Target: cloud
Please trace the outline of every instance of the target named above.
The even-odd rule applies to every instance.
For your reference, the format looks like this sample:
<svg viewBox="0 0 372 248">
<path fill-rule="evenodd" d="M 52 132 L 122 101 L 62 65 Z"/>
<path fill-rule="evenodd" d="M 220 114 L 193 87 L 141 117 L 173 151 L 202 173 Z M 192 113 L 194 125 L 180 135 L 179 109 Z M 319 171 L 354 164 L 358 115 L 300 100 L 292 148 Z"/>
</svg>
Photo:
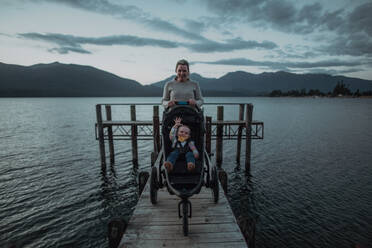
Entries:
<svg viewBox="0 0 372 248">
<path fill-rule="evenodd" d="M 335 28 L 338 34 L 337 37 L 330 41 L 330 45 L 326 46 L 320 48 L 320 50 L 326 53 L 333 55 L 340 55 L 363 56 L 372 57 L 372 15 L 369 13 L 372 13 L 372 3 L 366 3 L 357 7 L 349 14 L 345 18 L 343 25 L 340 25 Z"/>
<path fill-rule="evenodd" d="M 256 41 L 248 41 L 238 38 L 234 38 L 236 39 L 230 39 L 223 43 L 211 41 L 205 41 L 200 43 L 186 44 L 184 45 L 187 47 L 191 50 L 197 52 L 201 52 L 205 53 L 212 52 L 227 52 L 236 50 L 249 49 L 255 49 L 259 48 L 266 49 L 273 49 L 277 47 L 278 46 L 274 43 L 269 41 L 264 41 L 260 43 Z"/>
<path fill-rule="evenodd" d="M 183 23 L 184 22 L 187 29 L 188 30 L 193 30 L 193 32 L 197 33 L 201 33 L 207 29 L 208 27 L 208 25 L 204 22 L 193 20 L 187 19 L 183 19 Z"/>
<path fill-rule="evenodd" d="M 0 31 L 0 36 L 11 37 L 13 36 L 10 35 L 5 33 L 1 33 Z"/>
<path fill-rule="evenodd" d="M 50 52 L 56 52 L 60 54 L 69 54 L 67 53 L 72 52 L 84 54 L 91 54 L 91 52 L 86 50 L 82 48 L 74 47 L 57 47 L 59 48 L 54 48 L 47 50 Z"/>
<path fill-rule="evenodd" d="M 197 33 L 186 30 L 181 28 L 166 20 L 164 20 L 158 17 L 154 17 L 149 13 L 145 12 L 141 9 L 136 6 L 130 5 L 124 5 L 114 4 L 106 0 L 92 0 L 90 1 L 82 0 L 33 0 L 37 2 L 43 1 L 48 2 L 54 2 L 59 4 L 63 4 L 71 7 L 101 14 L 108 15 L 119 18 L 131 20 L 136 21 L 145 25 L 155 30 L 162 31 L 175 34 L 187 39 L 192 40 L 205 40 L 205 38 Z"/>
<path fill-rule="evenodd" d="M 81 45 L 89 44 L 102 46 L 123 45 L 134 46 L 138 47 L 147 46 L 152 46 L 166 48 L 175 48 L 179 46 L 178 43 L 165 40 L 161 40 L 155 39 L 138 37 L 136 36 L 126 35 L 108 36 L 95 38 L 87 37 L 82 37 L 70 35 L 50 33 L 45 34 L 35 33 L 22 33 L 18 35 L 19 37 L 34 40 L 39 40 L 58 45 L 60 47 L 51 49 L 48 51 L 54 52 L 58 52 L 62 54 L 65 54 L 69 52 L 73 52 L 89 54 L 90 52 L 82 48 Z"/>
<path fill-rule="evenodd" d="M 335 9 L 331 11 L 326 9 L 319 3 L 308 4 L 298 7 L 295 6 L 294 1 L 256 0 L 202 0 L 207 6 L 207 8 L 217 15 L 221 24 L 228 20 L 240 24 L 250 25 L 261 28 L 271 28 L 282 32 L 303 35 L 322 34 L 322 40 L 330 45 L 317 47 L 315 50 L 321 51 L 325 55 L 333 55 L 372 56 L 372 2 L 363 3 L 349 9 Z M 232 16 L 236 19 L 227 19 Z M 313 36 L 308 36 L 310 41 Z"/>
<path fill-rule="evenodd" d="M 367 34 L 361 32 L 361 33 L 352 34 L 347 36 L 334 38 L 333 40 L 330 40 L 329 45 L 320 46 L 320 47 L 316 49 L 324 54 L 327 54 L 337 56 L 346 55 L 355 56 L 372 57 L 372 42 L 371 38 L 366 35 Z"/>
<path fill-rule="evenodd" d="M 256 61 L 244 58 L 235 58 L 231 59 L 227 59 L 214 61 L 197 61 L 193 62 L 194 64 L 198 63 L 202 64 L 221 65 L 247 66 L 254 66 L 265 67 L 270 69 L 281 70 L 286 70 L 290 68 L 295 69 L 309 69 L 313 68 L 342 67 L 349 67 L 360 66 L 366 64 L 366 62 L 356 61 L 344 61 L 336 59 L 334 60 L 325 60 L 313 62 L 286 62 L 264 61 Z"/>
<path fill-rule="evenodd" d="M 319 9 L 319 5 L 309 5 L 302 11 L 297 10 L 292 3 L 288 1 L 258 0 L 237 0 L 233 1 L 227 0 L 204 0 L 207 6 L 207 8 L 221 17 L 221 21 L 228 20 L 235 20 L 227 18 L 231 16 L 236 17 L 235 22 L 244 23 L 262 28 L 272 28 L 287 32 L 305 32 L 302 30 L 307 30 L 304 22 L 312 20 L 311 16 L 316 16 Z"/>
<path fill-rule="evenodd" d="M 322 74 L 339 75 L 350 73 L 352 73 L 364 71 L 364 69 L 360 68 L 355 68 L 343 70 L 327 69 L 318 68 L 316 69 L 309 69 L 308 72 L 311 73 Z"/>
<path fill-rule="evenodd" d="M 173 48 L 184 47 L 192 51 L 204 53 L 219 52 L 226 52 L 235 50 L 250 49 L 272 49 L 277 47 L 277 44 L 267 41 L 262 42 L 250 41 L 246 41 L 239 38 L 227 40 L 226 42 L 222 43 L 207 40 L 196 43 L 183 43 L 157 39 L 147 38 L 129 35 L 122 35 L 98 37 L 82 37 L 63 34 L 49 33 L 45 34 L 35 33 L 22 33 L 18 35 L 19 37 L 34 40 L 39 40 L 58 45 L 59 47 L 48 50 L 54 52 L 58 52 L 62 54 L 66 54 L 70 52 L 73 52 L 89 54 L 90 52 L 82 48 L 82 45 L 86 45 L 86 44 L 102 46 L 122 45 L 138 47 L 149 46 L 165 48 Z"/>
<path fill-rule="evenodd" d="M 225 21 L 230 15 L 236 17 L 235 22 L 243 23 L 262 28 L 271 28 L 283 32 L 299 34 L 309 34 L 321 28 L 329 30 L 332 30 L 343 24 L 344 18 L 343 19 L 344 11 L 341 9 L 331 12 L 326 11 L 320 3 L 307 4 L 300 7 L 296 7 L 294 1 L 280 0 L 282 1 L 270 0 L 237 0 L 233 1 L 229 0 L 203 0 L 209 9 L 220 17 L 221 22 Z M 228 19 L 230 21 L 235 19 Z"/>
<path fill-rule="evenodd" d="M 372 2 L 370 2 L 359 6 L 354 9 L 347 17 L 347 30 L 352 33 L 358 32 L 363 32 L 369 36 L 370 37 L 372 37 L 372 14 L 371 16 L 372 8 Z"/>
</svg>

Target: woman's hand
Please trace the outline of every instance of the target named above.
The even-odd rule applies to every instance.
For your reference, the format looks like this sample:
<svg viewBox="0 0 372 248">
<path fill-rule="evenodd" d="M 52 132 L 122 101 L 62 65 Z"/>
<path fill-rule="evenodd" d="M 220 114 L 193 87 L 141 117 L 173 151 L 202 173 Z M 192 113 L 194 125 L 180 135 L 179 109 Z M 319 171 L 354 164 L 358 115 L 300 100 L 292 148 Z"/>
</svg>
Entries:
<svg viewBox="0 0 372 248">
<path fill-rule="evenodd" d="M 171 107 L 175 105 L 175 101 L 173 100 L 172 100 L 168 102 L 168 107 Z"/>
<path fill-rule="evenodd" d="M 189 105 L 195 106 L 196 105 L 196 101 L 193 99 L 189 99 L 188 101 Z"/>
</svg>

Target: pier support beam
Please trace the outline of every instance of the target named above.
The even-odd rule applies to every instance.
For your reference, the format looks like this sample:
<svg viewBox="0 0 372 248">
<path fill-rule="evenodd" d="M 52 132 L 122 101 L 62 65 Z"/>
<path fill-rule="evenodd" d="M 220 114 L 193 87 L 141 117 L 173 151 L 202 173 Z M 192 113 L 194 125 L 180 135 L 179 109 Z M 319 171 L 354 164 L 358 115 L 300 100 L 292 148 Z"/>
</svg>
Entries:
<svg viewBox="0 0 372 248">
<path fill-rule="evenodd" d="M 237 145 L 236 162 L 238 164 L 240 164 L 241 149 L 242 137 L 242 133 L 243 127 L 241 126 L 239 126 L 238 129 Z M 239 104 L 239 121 L 245 120 L 244 119 L 244 104 Z"/>
<path fill-rule="evenodd" d="M 152 153 L 151 154 L 151 166 L 153 166 L 160 150 L 160 131 L 159 110 L 159 106 L 153 106 L 153 149 L 154 149 Z"/>
<path fill-rule="evenodd" d="M 217 130 L 216 149 L 216 164 L 218 168 L 221 168 L 223 158 L 222 154 L 223 144 L 223 124 L 217 124 Z M 222 122 L 224 118 L 224 107 L 222 106 L 218 106 L 217 109 L 217 122 Z"/>
<path fill-rule="evenodd" d="M 206 144 L 206 151 L 210 157 L 211 154 L 211 143 L 212 129 L 211 131 L 212 127 L 212 117 L 208 116 L 206 116 L 206 136 L 205 140 Z"/>
<path fill-rule="evenodd" d="M 253 105 L 251 104 L 247 104 L 246 107 L 246 119 L 245 117 L 246 123 L 246 147 L 245 156 L 246 154 L 245 167 L 246 173 L 248 173 L 250 172 L 251 162 L 251 145 L 252 141 L 251 136 L 252 123 L 253 109 Z"/>
<path fill-rule="evenodd" d="M 105 149 L 104 138 L 104 134 L 102 120 L 102 114 L 101 105 L 99 104 L 97 105 L 96 106 L 96 112 L 97 124 L 98 132 L 99 146 L 101 161 L 101 166 L 103 171 L 106 171 L 106 160 Z"/>
<path fill-rule="evenodd" d="M 113 133 L 112 126 L 108 126 L 107 128 L 108 128 L 109 147 L 110 157 L 110 163 L 113 164 L 115 163 L 114 144 L 113 141 Z M 110 105 L 107 105 L 105 106 L 106 114 L 107 121 L 111 121 L 112 120 L 111 107 Z"/>
<path fill-rule="evenodd" d="M 137 165 L 138 163 L 138 152 L 137 135 L 137 125 L 133 124 L 132 125 L 131 129 L 132 153 L 132 161 L 134 165 Z M 136 121 L 136 109 L 135 105 L 131 105 L 130 107 L 131 115 L 131 121 Z"/>
<path fill-rule="evenodd" d="M 160 132 L 159 127 L 160 129 L 159 112 L 159 106 L 153 106 L 153 135 L 154 147 L 154 151 L 157 155 L 159 153 L 160 147 Z"/>
</svg>

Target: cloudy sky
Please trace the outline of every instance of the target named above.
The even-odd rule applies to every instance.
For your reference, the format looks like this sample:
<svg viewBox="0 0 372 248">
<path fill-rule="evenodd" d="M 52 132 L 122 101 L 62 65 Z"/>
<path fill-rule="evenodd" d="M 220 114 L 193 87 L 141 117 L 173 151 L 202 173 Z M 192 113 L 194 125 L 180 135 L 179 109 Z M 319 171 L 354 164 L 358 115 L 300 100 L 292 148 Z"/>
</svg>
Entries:
<svg viewBox="0 0 372 248">
<path fill-rule="evenodd" d="M 191 62 L 191 71 L 198 73 L 205 77 L 219 77 L 230 71 L 242 70 L 253 73 L 283 70 L 298 73 L 325 73 L 357 77 L 372 80 L 372 0 L 331 0 L 323 1 L 299 0 L 121 0 L 0 0 L 0 62 L 12 64 L 27 65 L 56 62 L 89 65 L 111 72 L 122 77 L 133 79 L 143 84 L 159 81 L 173 74 L 175 62 L 183 57 Z"/>
</svg>

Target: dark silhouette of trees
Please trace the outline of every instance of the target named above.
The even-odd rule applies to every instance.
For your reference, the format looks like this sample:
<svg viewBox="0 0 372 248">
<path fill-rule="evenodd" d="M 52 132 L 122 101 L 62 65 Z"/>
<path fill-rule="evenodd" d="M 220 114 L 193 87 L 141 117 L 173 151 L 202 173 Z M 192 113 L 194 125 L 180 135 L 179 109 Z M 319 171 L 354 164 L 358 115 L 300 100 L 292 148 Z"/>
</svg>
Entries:
<svg viewBox="0 0 372 248">
<path fill-rule="evenodd" d="M 282 96 L 282 91 L 280 90 L 274 90 L 268 95 L 271 97 L 275 97 Z"/>
<path fill-rule="evenodd" d="M 347 85 L 342 81 L 338 81 L 332 92 L 324 93 L 322 92 L 318 89 L 311 89 L 307 92 L 306 89 L 296 90 L 290 90 L 286 92 L 282 92 L 281 90 L 273 90 L 269 95 L 270 97 L 291 96 L 295 97 L 306 96 L 330 96 L 334 97 L 341 96 L 351 96 L 355 97 L 366 96 L 372 96 L 372 91 L 369 91 L 361 92 L 358 88 L 353 94 L 350 89 L 348 85 Z"/>
<path fill-rule="evenodd" d="M 352 94 L 350 90 L 343 82 L 344 81 L 339 81 L 336 85 L 334 89 L 333 88 L 332 96 L 337 96 L 341 95 L 344 96 L 348 96 L 352 95 Z"/>
</svg>

